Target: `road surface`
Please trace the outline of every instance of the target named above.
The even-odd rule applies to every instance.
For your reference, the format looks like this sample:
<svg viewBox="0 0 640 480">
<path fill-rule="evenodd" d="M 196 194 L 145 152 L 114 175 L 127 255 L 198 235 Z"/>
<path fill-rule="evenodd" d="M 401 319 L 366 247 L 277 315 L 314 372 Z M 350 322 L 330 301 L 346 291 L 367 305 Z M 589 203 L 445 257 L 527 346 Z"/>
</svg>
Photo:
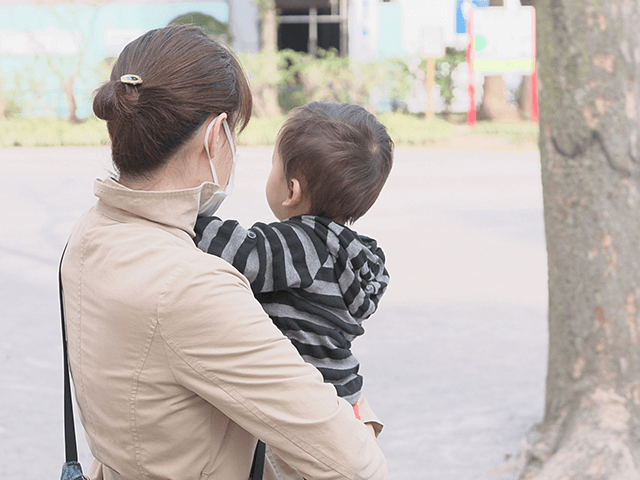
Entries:
<svg viewBox="0 0 640 480">
<path fill-rule="evenodd" d="M 547 276 L 538 152 L 528 151 L 496 152 L 397 148 L 393 172 L 375 207 L 353 227 L 361 233 L 376 238 L 387 254 L 391 283 L 378 312 L 364 324 L 367 332 L 353 347 L 362 364 L 366 396 L 386 426 L 380 439 L 393 480 L 483 480 L 510 477 L 504 473 L 505 457 L 516 454 L 525 431 L 542 418 L 547 345 Z M 56 280 L 58 257 L 74 222 L 94 201 L 92 190 L 93 178 L 106 175 L 109 167 L 109 150 L 104 148 L 0 149 L 0 320 L 0 478 L 15 479 L 57 478 L 63 461 L 61 353 Z M 241 148 L 235 191 L 218 212 L 220 216 L 239 219 L 244 224 L 274 220 L 264 198 L 264 187 L 271 163 L 271 148 Z M 79 432 L 81 460 L 88 467 L 91 456 Z"/>
</svg>

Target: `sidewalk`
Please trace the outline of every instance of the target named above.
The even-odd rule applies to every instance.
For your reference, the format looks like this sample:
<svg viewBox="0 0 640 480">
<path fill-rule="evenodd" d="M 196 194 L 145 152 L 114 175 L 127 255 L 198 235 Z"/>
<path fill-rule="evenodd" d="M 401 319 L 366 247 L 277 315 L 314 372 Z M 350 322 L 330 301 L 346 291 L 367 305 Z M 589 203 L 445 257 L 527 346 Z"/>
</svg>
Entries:
<svg viewBox="0 0 640 480">
<path fill-rule="evenodd" d="M 387 456 L 392 480 L 484 480 L 500 478 L 494 469 L 505 466 L 505 455 L 514 454 L 525 431 L 542 417 L 546 368 L 547 326 L 546 260 L 538 154 L 534 152 L 506 152 L 398 149 L 390 180 L 374 208 L 354 226 L 357 231 L 377 239 L 387 255 L 391 284 L 378 313 L 365 323 L 366 335 L 354 343 L 354 351 L 361 361 L 367 398 L 386 425 L 380 443 Z M 0 293 L 2 335 L 0 339 L 0 477 L 26 479 L 57 478 L 63 461 L 61 356 L 56 279 L 58 258 L 71 227 L 82 212 L 93 204 L 92 178 L 104 175 L 110 161 L 107 148 L 51 148 L 47 149 L 0 149 Z M 220 216 L 238 218 L 243 224 L 274 220 L 264 200 L 264 187 L 271 163 L 271 148 L 241 148 L 234 193 L 218 211 Z M 80 432 L 82 462 L 88 467 L 90 455 Z"/>
</svg>

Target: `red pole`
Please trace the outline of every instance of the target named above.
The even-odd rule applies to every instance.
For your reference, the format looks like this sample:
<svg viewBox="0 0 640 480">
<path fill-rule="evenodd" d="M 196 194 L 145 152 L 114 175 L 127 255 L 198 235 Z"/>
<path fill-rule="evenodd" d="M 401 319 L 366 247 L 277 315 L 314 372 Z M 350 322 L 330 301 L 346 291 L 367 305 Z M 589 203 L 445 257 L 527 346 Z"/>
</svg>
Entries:
<svg viewBox="0 0 640 480">
<path fill-rule="evenodd" d="M 536 18 L 535 7 L 532 7 L 533 26 L 532 33 L 532 38 L 533 44 L 532 48 L 533 62 L 533 70 L 531 76 L 531 120 L 534 122 L 539 122 L 538 96 L 537 79 L 537 62 L 536 27 Z"/>
<path fill-rule="evenodd" d="M 467 27 L 468 33 L 467 60 L 468 72 L 468 83 L 469 105 L 467 115 L 467 122 L 470 127 L 475 127 L 476 123 L 475 91 L 473 64 L 473 50 L 474 46 L 473 31 L 473 9 L 471 8 L 468 13 L 468 23 Z"/>
</svg>

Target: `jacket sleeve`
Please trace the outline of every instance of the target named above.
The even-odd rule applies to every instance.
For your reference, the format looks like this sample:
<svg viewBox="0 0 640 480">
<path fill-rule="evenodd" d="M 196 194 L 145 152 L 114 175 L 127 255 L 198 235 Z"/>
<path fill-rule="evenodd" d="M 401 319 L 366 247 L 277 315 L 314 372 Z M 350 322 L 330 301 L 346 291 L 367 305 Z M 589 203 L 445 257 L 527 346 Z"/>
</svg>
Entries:
<svg viewBox="0 0 640 480">
<path fill-rule="evenodd" d="M 317 369 L 303 361 L 291 343 L 279 332 L 254 298 L 244 278 L 226 264 L 213 257 L 204 256 L 199 261 L 183 263 L 168 280 L 158 304 L 158 323 L 174 376 L 178 382 L 210 403 L 243 428 L 269 445 L 276 454 L 307 478 L 317 480 L 357 479 L 388 480 L 388 475 L 383 454 L 363 423 L 356 419 L 351 406 L 345 401 L 337 397 L 333 386 L 324 383 Z"/>
<path fill-rule="evenodd" d="M 199 217 L 196 226 L 196 236 L 194 240 L 201 250 L 219 257 L 231 264 L 249 280 L 252 290 L 256 293 L 262 293 L 280 291 L 292 288 L 303 288 L 311 284 L 320 264 L 316 247 L 303 231 L 286 222 L 275 222 L 270 224 L 256 223 L 249 229 L 245 229 L 235 220 L 222 220 L 216 217 Z"/>
</svg>

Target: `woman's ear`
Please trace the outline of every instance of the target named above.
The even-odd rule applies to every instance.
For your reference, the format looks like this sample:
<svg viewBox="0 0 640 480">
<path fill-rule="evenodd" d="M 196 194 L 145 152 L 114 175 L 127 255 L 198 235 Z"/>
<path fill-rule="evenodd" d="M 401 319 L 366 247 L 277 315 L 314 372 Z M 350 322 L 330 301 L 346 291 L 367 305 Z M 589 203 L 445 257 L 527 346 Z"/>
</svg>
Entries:
<svg viewBox="0 0 640 480">
<path fill-rule="evenodd" d="M 216 145 L 218 141 L 223 120 L 225 120 L 227 116 L 225 112 L 214 118 L 212 129 L 207 137 L 205 137 L 205 141 L 208 148 L 208 152 L 209 156 L 213 157 Z"/>
</svg>

